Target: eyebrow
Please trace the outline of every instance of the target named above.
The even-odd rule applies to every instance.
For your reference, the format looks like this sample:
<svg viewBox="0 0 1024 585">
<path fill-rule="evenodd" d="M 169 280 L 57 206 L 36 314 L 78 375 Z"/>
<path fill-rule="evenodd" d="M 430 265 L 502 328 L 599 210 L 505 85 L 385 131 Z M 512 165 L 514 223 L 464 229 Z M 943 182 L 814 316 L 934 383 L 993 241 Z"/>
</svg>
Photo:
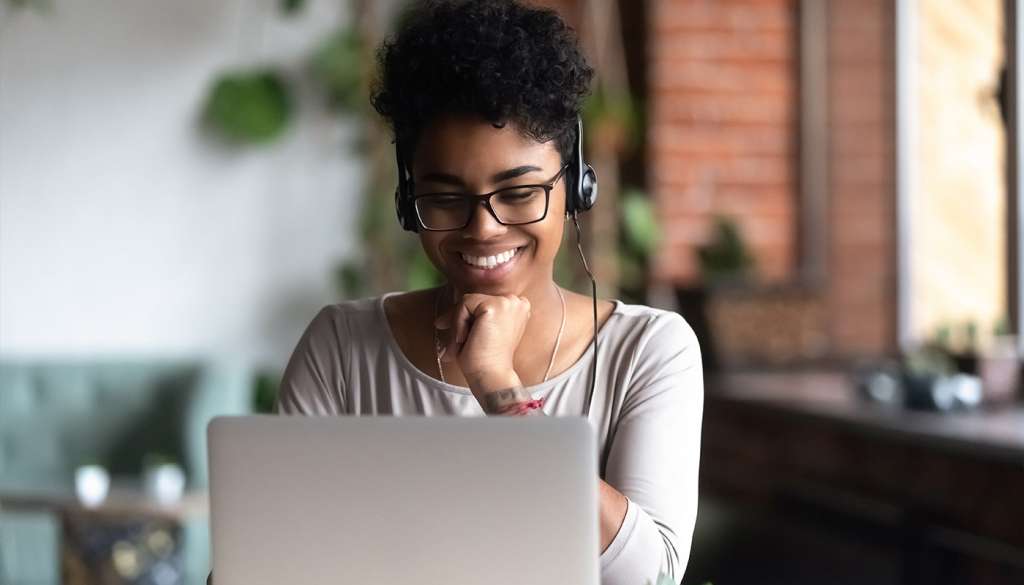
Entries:
<svg viewBox="0 0 1024 585">
<path fill-rule="evenodd" d="M 532 165 L 524 165 L 499 172 L 491 177 L 491 183 L 499 183 L 522 176 L 531 172 L 542 171 L 542 168 Z M 420 177 L 420 181 L 426 181 L 449 184 L 456 186 L 465 186 L 464 181 L 459 177 L 451 174 L 438 172 L 431 172 Z"/>
</svg>

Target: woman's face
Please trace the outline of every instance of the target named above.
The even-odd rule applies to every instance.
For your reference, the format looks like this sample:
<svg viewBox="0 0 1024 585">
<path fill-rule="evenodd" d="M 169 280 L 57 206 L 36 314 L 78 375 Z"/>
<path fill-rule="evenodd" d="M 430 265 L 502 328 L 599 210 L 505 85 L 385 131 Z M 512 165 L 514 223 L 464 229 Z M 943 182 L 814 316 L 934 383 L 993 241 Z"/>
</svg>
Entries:
<svg viewBox="0 0 1024 585">
<path fill-rule="evenodd" d="M 554 260 L 562 239 L 565 207 L 565 178 L 563 173 L 551 191 L 546 216 L 539 222 L 523 225 L 502 225 L 478 200 L 465 229 L 439 232 L 420 230 L 421 243 L 431 261 L 457 291 L 487 294 L 523 294 L 528 290 L 551 281 Z M 481 117 L 448 115 L 438 118 L 424 130 L 415 152 L 412 170 L 416 194 L 443 192 L 481 194 L 519 185 L 549 184 L 562 168 L 561 157 L 554 146 L 555 142 L 540 143 L 521 135 L 511 123 L 499 129 Z M 498 265 L 490 268 L 472 265 L 495 255 Z M 502 264 L 510 251 L 515 251 L 511 259 Z"/>
</svg>

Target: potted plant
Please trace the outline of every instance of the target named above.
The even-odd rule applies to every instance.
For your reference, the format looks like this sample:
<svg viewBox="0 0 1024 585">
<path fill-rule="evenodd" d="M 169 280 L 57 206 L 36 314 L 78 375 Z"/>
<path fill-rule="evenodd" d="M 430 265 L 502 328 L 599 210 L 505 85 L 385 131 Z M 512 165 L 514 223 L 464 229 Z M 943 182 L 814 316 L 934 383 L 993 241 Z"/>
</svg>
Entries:
<svg viewBox="0 0 1024 585">
<path fill-rule="evenodd" d="M 715 334 L 712 330 L 709 303 L 715 290 L 740 286 L 748 282 L 754 266 L 754 262 L 737 223 L 728 216 L 716 216 L 711 236 L 706 244 L 697 248 L 696 252 L 700 267 L 701 279 L 697 285 L 678 288 L 676 292 L 679 311 L 691 326 L 700 342 L 704 370 L 710 372 L 716 371 L 720 365 Z"/>
<path fill-rule="evenodd" d="M 179 501 L 183 496 L 186 480 L 184 471 L 174 458 L 160 453 L 151 453 L 144 456 L 143 469 L 143 483 L 145 492 L 149 498 L 161 505 L 168 505 Z"/>
</svg>

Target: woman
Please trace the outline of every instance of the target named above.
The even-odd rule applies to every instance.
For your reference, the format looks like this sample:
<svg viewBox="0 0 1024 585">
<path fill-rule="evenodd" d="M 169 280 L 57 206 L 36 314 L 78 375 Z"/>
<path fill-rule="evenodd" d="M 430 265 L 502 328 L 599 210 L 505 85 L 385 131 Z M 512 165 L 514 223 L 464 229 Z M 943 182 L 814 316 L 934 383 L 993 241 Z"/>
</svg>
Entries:
<svg viewBox="0 0 1024 585">
<path fill-rule="evenodd" d="M 390 123 L 396 140 L 400 184 L 396 199 L 403 226 L 417 233 L 430 262 L 446 277 L 442 287 L 337 303 L 320 310 L 302 337 L 284 374 L 278 405 L 280 413 L 311 415 L 520 415 L 579 416 L 586 411 L 597 432 L 600 454 L 600 566 L 604 585 L 639 585 L 664 573 L 678 583 L 686 565 L 696 513 L 702 382 L 698 341 L 679 314 L 616 301 L 597 301 L 598 358 L 589 350 L 594 330 L 592 299 L 562 289 L 553 281 L 553 265 L 569 215 L 584 178 L 577 164 L 578 116 L 592 75 L 570 30 L 553 11 L 526 7 L 509 0 L 421 3 L 407 16 L 397 35 L 380 49 L 381 76 L 371 101 Z"/>
</svg>

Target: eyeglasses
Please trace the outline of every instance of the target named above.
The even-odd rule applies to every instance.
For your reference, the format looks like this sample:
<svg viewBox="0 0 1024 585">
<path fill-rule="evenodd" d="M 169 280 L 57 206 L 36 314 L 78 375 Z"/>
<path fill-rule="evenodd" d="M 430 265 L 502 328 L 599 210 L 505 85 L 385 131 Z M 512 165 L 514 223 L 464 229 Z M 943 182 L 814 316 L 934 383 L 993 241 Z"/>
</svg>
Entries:
<svg viewBox="0 0 1024 585">
<path fill-rule="evenodd" d="M 429 231 L 448 231 L 462 229 L 469 225 L 478 201 L 482 201 L 489 213 L 502 225 L 524 225 L 538 222 L 546 218 L 551 190 L 569 166 L 565 164 L 547 184 L 510 186 L 482 195 L 449 192 L 429 193 L 415 196 L 413 201 L 418 220 L 423 228 Z"/>
</svg>

